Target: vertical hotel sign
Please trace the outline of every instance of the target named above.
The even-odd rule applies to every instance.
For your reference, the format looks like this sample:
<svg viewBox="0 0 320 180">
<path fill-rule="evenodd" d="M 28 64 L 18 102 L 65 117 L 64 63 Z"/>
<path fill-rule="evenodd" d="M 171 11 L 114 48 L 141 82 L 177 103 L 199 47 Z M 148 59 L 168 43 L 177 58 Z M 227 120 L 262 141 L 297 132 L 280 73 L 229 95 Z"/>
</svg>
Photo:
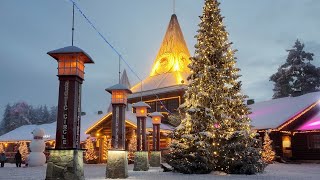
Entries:
<svg viewBox="0 0 320 180">
<path fill-rule="evenodd" d="M 74 140 L 75 144 L 74 147 L 79 148 L 80 142 L 80 131 L 81 115 L 81 84 L 79 84 L 78 87 L 78 102 L 77 115 L 76 122 L 74 123 L 76 126 L 75 125 L 76 129 L 76 133 L 75 142 Z"/>
<path fill-rule="evenodd" d="M 68 106 L 69 90 L 69 81 L 65 81 L 64 87 L 64 91 L 63 96 L 64 94 L 63 109 L 63 119 L 62 136 L 62 145 L 66 146 L 67 144 L 67 140 L 68 124 Z"/>
</svg>

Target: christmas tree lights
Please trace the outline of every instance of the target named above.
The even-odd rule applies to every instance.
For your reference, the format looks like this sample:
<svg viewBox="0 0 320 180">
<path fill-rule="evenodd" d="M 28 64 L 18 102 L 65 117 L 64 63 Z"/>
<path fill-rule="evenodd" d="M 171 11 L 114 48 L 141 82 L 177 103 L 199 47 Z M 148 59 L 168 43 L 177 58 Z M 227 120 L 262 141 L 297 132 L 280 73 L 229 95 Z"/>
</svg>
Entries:
<svg viewBox="0 0 320 180">
<path fill-rule="evenodd" d="M 262 154 L 262 158 L 264 161 L 265 162 L 269 164 L 273 161 L 275 157 L 275 153 L 272 148 L 272 142 L 274 142 L 270 139 L 269 134 L 269 132 L 265 132 L 263 147 Z"/>
<path fill-rule="evenodd" d="M 26 142 L 24 141 L 23 141 L 19 143 L 19 152 L 20 152 L 22 157 L 22 161 L 25 161 L 29 153 L 29 150 Z"/>
<path fill-rule="evenodd" d="M 92 138 L 88 138 L 87 140 L 86 138 L 85 149 L 86 149 L 85 154 L 85 160 L 88 161 L 86 162 L 95 160 L 99 157 L 97 157 L 94 149 L 93 143 L 91 139 Z"/>
<path fill-rule="evenodd" d="M 264 166 L 259 152 L 258 141 L 255 137 L 255 133 L 251 132 L 250 128 L 249 109 L 244 103 L 246 96 L 241 94 L 241 82 L 237 79 L 241 76 L 237 73 L 241 70 L 235 67 L 236 62 L 235 51 L 231 49 L 231 44 L 228 40 L 228 34 L 222 22 L 223 18 L 220 14 L 219 4 L 217 0 L 205 0 L 205 4 L 199 27 L 195 49 L 195 54 L 190 63 L 191 74 L 188 78 L 190 83 L 185 94 L 185 103 L 179 109 L 181 114 L 183 114 L 180 125 L 174 131 L 172 135 L 173 139 L 167 161 L 176 171 L 184 173 L 208 173 L 214 170 L 223 171 L 229 173 L 252 174 L 263 171 Z"/>
<path fill-rule="evenodd" d="M 0 143 L 0 153 L 5 152 L 3 143 Z"/>
</svg>

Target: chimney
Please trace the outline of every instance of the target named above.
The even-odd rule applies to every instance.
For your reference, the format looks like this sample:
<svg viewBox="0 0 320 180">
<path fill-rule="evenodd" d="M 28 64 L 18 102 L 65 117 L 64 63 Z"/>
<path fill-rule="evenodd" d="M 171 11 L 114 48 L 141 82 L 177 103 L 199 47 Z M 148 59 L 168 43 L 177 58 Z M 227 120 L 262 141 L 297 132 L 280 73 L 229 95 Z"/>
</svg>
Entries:
<svg viewBox="0 0 320 180">
<path fill-rule="evenodd" d="M 247 101 L 247 105 L 251 105 L 255 103 L 254 99 L 248 99 Z"/>
</svg>

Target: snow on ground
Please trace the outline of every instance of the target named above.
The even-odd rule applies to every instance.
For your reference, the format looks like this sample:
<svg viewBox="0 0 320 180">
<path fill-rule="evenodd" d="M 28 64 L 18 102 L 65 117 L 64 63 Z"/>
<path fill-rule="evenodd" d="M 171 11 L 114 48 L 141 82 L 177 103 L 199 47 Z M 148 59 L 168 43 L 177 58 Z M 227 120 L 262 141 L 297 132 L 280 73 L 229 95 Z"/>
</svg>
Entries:
<svg viewBox="0 0 320 180">
<path fill-rule="evenodd" d="M 151 179 L 154 180 L 204 180 L 208 179 L 223 180 L 227 179 L 238 180 L 254 179 L 263 180 L 300 180 L 304 179 L 313 180 L 320 180 L 320 164 L 283 164 L 277 163 L 268 166 L 264 173 L 256 175 L 214 175 L 214 173 L 201 175 L 188 175 L 177 173 L 168 172 L 164 172 L 159 168 L 150 168 L 150 170 L 146 172 L 138 171 L 133 171 L 133 165 L 129 165 L 129 177 L 126 179 L 145 180 Z M 14 164 L 5 164 L 5 168 L 0 168 L 0 180 L 44 180 L 45 178 L 46 166 L 38 167 L 16 168 Z M 101 164 L 97 165 L 85 165 L 85 176 L 87 180 L 101 180 L 105 179 L 105 173 L 106 165 Z"/>
</svg>

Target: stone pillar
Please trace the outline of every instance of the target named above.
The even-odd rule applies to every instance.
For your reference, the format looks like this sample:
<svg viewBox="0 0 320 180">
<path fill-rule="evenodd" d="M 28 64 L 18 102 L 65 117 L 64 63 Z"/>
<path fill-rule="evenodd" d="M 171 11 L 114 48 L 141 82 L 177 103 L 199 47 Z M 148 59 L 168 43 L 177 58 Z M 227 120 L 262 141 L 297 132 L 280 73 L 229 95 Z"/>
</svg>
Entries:
<svg viewBox="0 0 320 180">
<path fill-rule="evenodd" d="M 106 177 L 109 178 L 117 179 L 120 178 L 127 178 L 128 176 L 128 162 L 127 158 L 128 154 L 127 151 L 113 150 L 109 150 L 108 153 L 108 161 L 106 171 Z"/>
<path fill-rule="evenodd" d="M 50 157 L 47 164 L 46 179 L 47 180 L 84 180 L 83 163 L 83 150 L 50 150 Z"/>
</svg>

